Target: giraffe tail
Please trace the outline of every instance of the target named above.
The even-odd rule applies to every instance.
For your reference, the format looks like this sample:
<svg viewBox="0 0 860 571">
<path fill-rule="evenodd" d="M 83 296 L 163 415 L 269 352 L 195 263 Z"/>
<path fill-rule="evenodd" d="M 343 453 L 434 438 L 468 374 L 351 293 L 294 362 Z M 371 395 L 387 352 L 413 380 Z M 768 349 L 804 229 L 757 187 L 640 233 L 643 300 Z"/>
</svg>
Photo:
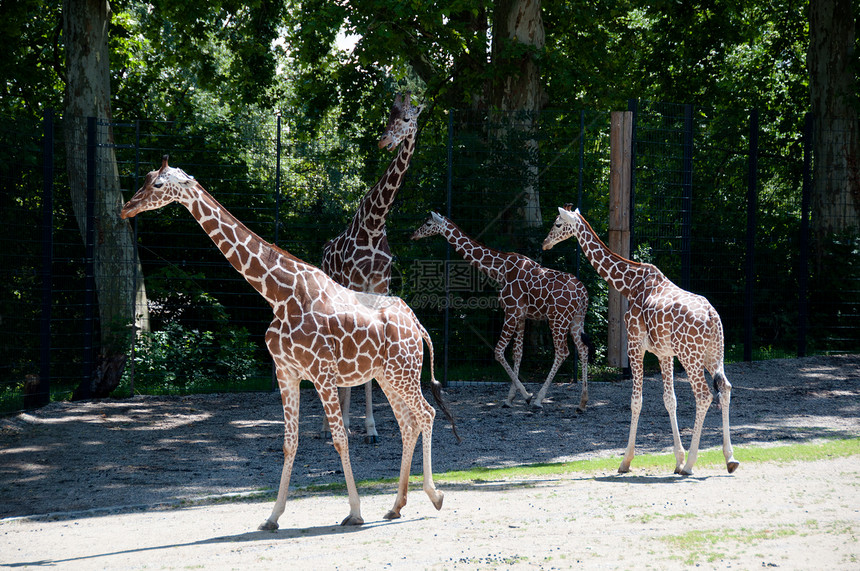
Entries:
<svg viewBox="0 0 860 571">
<path fill-rule="evenodd" d="M 434 360 L 434 350 L 431 338 L 425 328 L 415 320 L 428 347 L 429 352 L 431 376 L 430 387 L 435 401 L 442 411 L 445 416 L 450 422 L 452 431 L 458 443 L 463 442 L 459 436 L 456 427 L 454 418 L 443 399 L 442 394 L 442 385 L 435 379 Z"/>
<path fill-rule="evenodd" d="M 716 393 L 716 397 L 717 408 L 721 408 L 720 396 L 723 389 L 728 381 L 721 367 L 719 370 L 712 375 L 714 389 Z"/>
<path fill-rule="evenodd" d="M 583 332 L 580 335 L 583 342 L 587 346 L 588 350 L 588 359 L 589 363 L 594 363 L 596 358 L 596 347 L 593 341 L 587 333 Z"/>
</svg>

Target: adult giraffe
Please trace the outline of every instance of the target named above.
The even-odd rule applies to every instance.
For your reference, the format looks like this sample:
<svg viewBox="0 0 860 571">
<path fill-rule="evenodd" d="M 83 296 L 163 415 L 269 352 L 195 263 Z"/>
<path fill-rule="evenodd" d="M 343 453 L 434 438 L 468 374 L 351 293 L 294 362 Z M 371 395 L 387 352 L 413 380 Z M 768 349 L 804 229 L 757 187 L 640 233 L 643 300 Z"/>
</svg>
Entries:
<svg viewBox="0 0 860 571">
<path fill-rule="evenodd" d="M 586 257 L 601 277 L 628 299 L 629 308 L 625 316 L 628 339 L 628 356 L 633 375 L 633 389 L 631 399 L 631 422 L 627 448 L 618 472 L 628 472 L 634 455 L 638 418 L 642 407 L 643 361 L 645 350 L 658 356 L 662 374 L 664 403 L 670 417 L 676 462 L 675 473 L 691 475 L 695 463 L 704 420 L 713 398 L 704 376 L 704 368 L 711 373 L 722 411 L 723 451 L 729 473 L 733 473 L 740 464 L 734 459 L 729 430 L 729 409 L 732 386 L 725 375 L 723 366 L 724 348 L 723 328 L 718 313 L 704 297 L 687 292 L 674 284 L 654 265 L 636 262 L 623 258 L 605 245 L 577 209 L 571 212 L 572 204 L 559 209 L 559 215 L 542 245 L 545 251 L 555 244 L 572 236 L 576 237 Z M 672 359 L 677 356 L 688 375 L 696 402 L 696 416 L 691 444 L 686 460 L 677 422 Z"/>
<path fill-rule="evenodd" d="M 392 257 L 386 234 L 386 218 L 398 192 L 414 151 L 418 116 L 424 107 L 411 105 L 411 95 L 407 93 L 395 97 L 386 129 L 380 139 L 378 147 L 392 150 L 400 144 L 400 150 L 377 183 L 364 195 L 351 222 L 341 234 L 327 242 L 324 246 L 321 268 L 328 276 L 341 285 L 359 292 L 385 295 L 389 293 Z M 378 438 L 372 406 L 372 380 L 365 385 L 366 414 L 365 418 L 366 440 L 371 443 L 377 442 Z M 349 430 L 349 418 L 351 389 L 346 387 L 339 390 L 345 426 Z M 327 431 L 327 424 L 324 419 L 323 432 Z"/>
<path fill-rule="evenodd" d="M 549 387 L 559 367 L 568 356 L 567 335 L 571 335 L 580 357 L 582 369 L 582 390 L 578 410 L 584 411 L 588 402 L 587 371 L 590 352 L 593 356 L 593 347 L 584 332 L 584 323 L 588 302 L 588 294 L 582 283 L 573 275 L 540 266 L 528 257 L 517 253 L 501 252 L 487 247 L 468 236 L 448 218 L 434 212 L 413 234 L 411 239 L 415 240 L 438 234 L 444 237 L 464 259 L 501 285 L 499 300 L 505 315 L 503 329 L 494 351 L 496 360 L 503 366 L 512 381 L 504 406 L 511 406 L 517 390 L 535 407 L 541 407 Z M 526 391 L 518 376 L 523 350 L 524 327 L 527 319 L 549 321 L 555 352 L 554 362 L 543 385 L 535 398 Z M 504 353 L 514 333 L 513 368 L 507 362 Z"/>
<path fill-rule="evenodd" d="M 337 386 L 355 386 L 376 378 L 390 402 L 401 431 L 403 446 L 399 484 L 394 506 L 386 515 L 386 519 L 398 518 L 406 500 L 411 460 L 418 437 L 422 434 L 424 488 L 435 508 L 441 509 L 443 494 L 436 490 L 432 477 L 431 454 L 432 429 L 435 412 L 423 396 L 420 385 L 423 350 L 422 339 L 427 342 L 430 351 L 432 392 L 446 416 L 451 417 L 441 398 L 440 387 L 433 372 L 433 350 L 430 338 L 409 307 L 400 298 L 356 293 L 334 282 L 318 269 L 260 238 L 226 210 L 198 183 L 181 169 L 169 167 L 166 155 L 160 169 L 148 173 L 143 185 L 120 212 L 123 219 L 176 202 L 185 206 L 231 264 L 272 306 L 274 317 L 264 338 L 275 364 L 285 420 L 284 461 L 277 499 L 271 515 L 259 529 L 277 530 L 279 517 L 284 511 L 293 462 L 297 451 L 300 386 L 301 379 L 310 379 L 318 393 L 331 426 L 334 446 L 340 456 L 348 491 L 350 512 L 341 525 L 361 525 L 363 521 L 349 458 L 348 440 L 337 395 Z"/>
</svg>

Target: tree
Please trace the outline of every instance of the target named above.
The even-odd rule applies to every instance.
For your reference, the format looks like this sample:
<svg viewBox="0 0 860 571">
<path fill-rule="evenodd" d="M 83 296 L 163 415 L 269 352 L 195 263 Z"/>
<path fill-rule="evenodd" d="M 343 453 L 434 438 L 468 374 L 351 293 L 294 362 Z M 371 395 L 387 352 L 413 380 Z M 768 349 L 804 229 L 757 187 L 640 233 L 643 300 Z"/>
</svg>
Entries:
<svg viewBox="0 0 860 571">
<path fill-rule="evenodd" d="M 812 201 L 812 216 L 819 241 L 824 237 L 850 230 L 857 231 L 860 227 L 860 133 L 858 129 L 858 110 L 860 106 L 857 76 L 858 58 L 855 52 L 856 32 L 855 25 L 856 17 L 851 0 L 809 0 L 809 43 L 808 58 L 810 103 L 815 119 L 814 167 Z"/>
<path fill-rule="evenodd" d="M 452 3 L 404 3 L 387 0 L 361 0 L 350 3 L 349 8 L 316 0 L 292 12 L 288 43 L 307 81 L 301 81 L 296 96 L 314 112 L 345 101 L 343 113 L 356 118 L 355 106 L 358 99 L 375 110 L 370 101 L 391 90 L 391 79 L 407 87 L 416 86 L 432 108 L 421 119 L 431 121 L 433 112 L 464 107 L 492 114 L 495 128 L 487 135 L 522 156 L 522 166 L 515 170 L 522 176 L 515 209 L 528 228 L 542 225 L 538 185 L 538 146 L 535 133 L 539 113 L 546 101 L 539 62 L 544 55 L 545 35 L 540 0 L 476 0 Z M 332 48 L 337 32 L 341 31 L 361 37 L 351 53 L 332 56 Z"/>
<path fill-rule="evenodd" d="M 106 397 L 119 383 L 124 365 L 132 326 L 147 329 L 147 309 L 145 288 L 142 279 L 136 279 L 141 273 L 130 224 L 118 216 L 122 205 L 116 158 L 112 147 L 110 77 L 108 36 L 112 10 L 107 0 L 65 0 L 63 7 L 63 34 L 66 50 L 66 88 L 64 112 L 64 125 L 68 175 L 73 208 L 80 232 L 86 242 L 88 230 L 94 232 L 94 275 L 97 292 L 101 333 L 100 361 L 91 379 L 84 379 L 75 394 L 79 398 Z M 88 132 L 87 120 L 91 117 L 98 119 L 100 129 L 105 131 L 105 137 L 95 150 L 98 168 L 94 188 L 93 219 L 88 218 L 87 160 Z"/>
<path fill-rule="evenodd" d="M 545 36 L 540 0 L 498 0 L 495 5 L 491 57 L 492 65 L 504 71 L 493 77 L 490 88 L 491 107 L 507 114 L 517 113 L 521 119 L 512 127 L 526 134 L 522 147 L 524 179 L 522 195 L 524 204 L 522 210 L 526 226 L 530 228 L 540 228 L 543 224 L 538 185 L 538 143 L 534 135 L 538 118 L 544 102 L 544 90 L 538 60 L 545 46 Z"/>
</svg>

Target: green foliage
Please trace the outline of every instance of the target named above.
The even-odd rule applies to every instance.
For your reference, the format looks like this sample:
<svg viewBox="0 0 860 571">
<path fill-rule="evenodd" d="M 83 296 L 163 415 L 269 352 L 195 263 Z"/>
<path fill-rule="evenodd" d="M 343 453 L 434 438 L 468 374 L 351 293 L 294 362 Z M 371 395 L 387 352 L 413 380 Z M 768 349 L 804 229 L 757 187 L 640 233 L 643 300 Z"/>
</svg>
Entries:
<svg viewBox="0 0 860 571">
<path fill-rule="evenodd" d="M 247 381 L 260 375 L 260 367 L 255 355 L 256 347 L 245 328 L 223 331 L 217 335 L 212 331 L 191 330 L 178 323 L 168 323 L 161 331 L 145 332 L 140 335 L 134 355 L 134 388 L 137 393 L 160 394 L 207 392 L 226 387 L 247 387 Z M 127 367 L 123 382 L 127 386 L 130 381 L 131 370 Z"/>
</svg>

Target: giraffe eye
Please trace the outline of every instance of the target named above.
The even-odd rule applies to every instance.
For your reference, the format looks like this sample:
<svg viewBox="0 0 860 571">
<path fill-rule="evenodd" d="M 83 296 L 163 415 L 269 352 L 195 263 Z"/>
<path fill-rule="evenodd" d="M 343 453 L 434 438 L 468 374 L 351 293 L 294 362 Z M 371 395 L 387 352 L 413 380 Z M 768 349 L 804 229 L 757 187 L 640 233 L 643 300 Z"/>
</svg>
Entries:
<svg viewBox="0 0 860 571">
<path fill-rule="evenodd" d="M 154 183 L 153 187 L 154 186 L 156 188 L 161 188 L 164 184 L 163 180 L 158 182 Z"/>
</svg>

